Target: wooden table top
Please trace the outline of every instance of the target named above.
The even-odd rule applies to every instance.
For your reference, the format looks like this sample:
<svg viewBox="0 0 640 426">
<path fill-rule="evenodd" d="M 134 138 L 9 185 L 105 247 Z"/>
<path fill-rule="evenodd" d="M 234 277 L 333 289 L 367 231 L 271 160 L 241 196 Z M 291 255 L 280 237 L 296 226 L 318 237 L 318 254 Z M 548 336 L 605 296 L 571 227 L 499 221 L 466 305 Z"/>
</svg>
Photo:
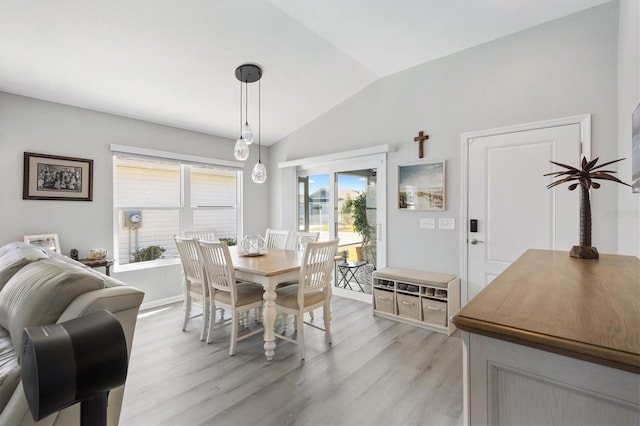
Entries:
<svg viewBox="0 0 640 426">
<path fill-rule="evenodd" d="M 601 254 L 599 259 L 579 259 L 570 257 L 567 251 L 528 250 L 454 316 L 451 321 L 462 330 L 497 338 L 633 372 L 640 373 L 640 261 L 637 257 Z"/>
<path fill-rule="evenodd" d="M 238 246 L 231 246 L 229 249 L 234 267 L 237 270 L 249 273 L 266 276 L 272 276 L 300 270 L 302 259 L 302 255 L 299 251 L 269 248 L 265 255 L 257 256 L 245 256 L 241 254 Z"/>
</svg>

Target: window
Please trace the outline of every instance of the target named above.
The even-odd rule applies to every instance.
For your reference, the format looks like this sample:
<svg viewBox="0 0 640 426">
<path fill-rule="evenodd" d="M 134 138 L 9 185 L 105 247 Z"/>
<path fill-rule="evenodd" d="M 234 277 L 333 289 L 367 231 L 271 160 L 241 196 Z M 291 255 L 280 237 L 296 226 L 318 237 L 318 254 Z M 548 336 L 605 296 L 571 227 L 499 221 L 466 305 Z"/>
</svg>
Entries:
<svg viewBox="0 0 640 426">
<path fill-rule="evenodd" d="M 119 265 L 123 265 L 154 260 L 161 263 L 166 259 L 174 259 L 179 257 L 173 237 L 187 230 L 215 229 L 218 238 L 236 239 L 241 233 L 241 192 L 242 170 L 223 164 L 216 164 L 211 160 L 201 163 L 187 161 L 177 154 L 175 158 L 143 156 L 125 152 L 114 152 L 114 227 L 116 255 Z M 136 151 L 147 151 L 133 148 Z"/>
</svg>

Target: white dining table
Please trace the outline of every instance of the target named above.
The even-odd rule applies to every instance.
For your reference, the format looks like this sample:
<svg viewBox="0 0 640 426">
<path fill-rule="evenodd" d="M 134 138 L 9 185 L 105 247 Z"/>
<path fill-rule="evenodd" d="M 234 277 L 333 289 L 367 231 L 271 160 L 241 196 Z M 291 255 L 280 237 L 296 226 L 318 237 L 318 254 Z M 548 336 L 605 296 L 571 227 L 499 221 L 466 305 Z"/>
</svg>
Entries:
<svg viewBox="0 0 640 426">
<path fill-rule="evenodd" d="M 295 280 L 299 277 L 303 254 L 299 251 L 270 248 L 264 255 L 256 256 L 248 256 L 243 254 L 238 246 L 231 246 L 229 249 L 234 267 L 234 271 L 237 279 L 258 283 L 264 287 L 264 306 L 263 313 L 264 335 L 264 346 L 266 359 L 271 361 L 275 353 L 276 344 L 274 331 L 276 316 L 276 307 L 275 303 L 276 295 L 275 289 L 279 283 Z"/>
</svg>

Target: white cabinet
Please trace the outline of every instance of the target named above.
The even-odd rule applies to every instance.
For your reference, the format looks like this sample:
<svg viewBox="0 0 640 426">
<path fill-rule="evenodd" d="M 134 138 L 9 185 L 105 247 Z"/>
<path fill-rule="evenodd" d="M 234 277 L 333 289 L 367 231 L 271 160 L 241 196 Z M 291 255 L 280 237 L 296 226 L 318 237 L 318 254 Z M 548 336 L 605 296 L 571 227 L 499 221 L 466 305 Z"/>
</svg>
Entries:
<svg viewBox="0 0 640 426">
<path fill-rule="evenodd" d="M 512 425 L 516 424 L 543 425 L 640 425 L 640 381 L 637 374 L 485 336 L 462 331 L 464 362 L 464 395 L 465 425 Z"/>
<path fill-rule="evenodd" d="M 389 267 L 373 272 L 373 311 L 375 315 L 433 330 L 450 336 L 457 328 L 448 319 L 460 309 L 460 289 L 459 278 L 455 276 L 431 273 L 420 271 Z"/>
<path fill-rule="evenodd" d="M 640 305 L 640 261 L 637 257 L 601 254 L 599 260 L 572 258 L 567 252 L 543 250 L 528 250 L 451 318 L 461 332 L 463 347 L 464 411 L 465 425 L 640 425 L 640 317 L 637 310 Z"/>
</svg>

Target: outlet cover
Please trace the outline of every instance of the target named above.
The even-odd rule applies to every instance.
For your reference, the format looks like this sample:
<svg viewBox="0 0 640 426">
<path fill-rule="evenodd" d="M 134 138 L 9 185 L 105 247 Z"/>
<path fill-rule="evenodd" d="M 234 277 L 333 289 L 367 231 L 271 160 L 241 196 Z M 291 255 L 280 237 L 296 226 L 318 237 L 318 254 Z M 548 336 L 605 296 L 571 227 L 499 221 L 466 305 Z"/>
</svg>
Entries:
<svg viewBox="0 0 640 426">
<path fill-rule="evenodd" d="M 438 223 L 439 230 L 440 229 L 447 230 L 454 230 L 455 228 L 455 219 L 453 218 L 439 218 Z"/>
<path fill-rule="evenodd" d="M 435 229 L 435 219 L 433 218 L 421 218 L 420 221 L 420 228 L 423 229 Z"/>
</svg>

